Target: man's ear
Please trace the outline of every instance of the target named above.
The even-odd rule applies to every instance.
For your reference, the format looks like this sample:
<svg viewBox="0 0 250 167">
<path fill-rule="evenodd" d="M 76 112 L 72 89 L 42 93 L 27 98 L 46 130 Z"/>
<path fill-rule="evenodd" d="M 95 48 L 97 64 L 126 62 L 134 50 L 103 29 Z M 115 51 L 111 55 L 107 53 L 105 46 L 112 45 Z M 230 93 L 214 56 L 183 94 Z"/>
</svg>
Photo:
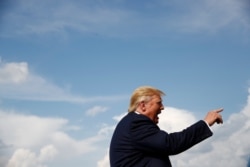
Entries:
<svg viewBox="0 0 250 167">
<path fill-rule="evenodd" d="M 145 108 L 146 110 L 145 105 L 145 101 L 142 101 L 139 103 L 140 109 L 142 112 L 145 112 Z"/>
</svg>

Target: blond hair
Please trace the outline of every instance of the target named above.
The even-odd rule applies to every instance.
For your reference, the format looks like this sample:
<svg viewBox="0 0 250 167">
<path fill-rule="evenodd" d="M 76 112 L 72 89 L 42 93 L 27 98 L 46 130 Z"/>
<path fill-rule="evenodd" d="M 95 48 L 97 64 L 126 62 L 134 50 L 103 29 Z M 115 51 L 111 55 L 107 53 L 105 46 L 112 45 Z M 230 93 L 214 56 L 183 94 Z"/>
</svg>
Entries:
<svg viewBox="0 0 250 167">
<path fill-rule="evenodd" d="M 139 102 L 144 101 L 149 101 L 154 95 L 161 96 L 165 95 L 166 94 L 162 91 L 153 87 L 149 86 L 141 86 L 134 90 L 130 99 L 130 105 L 128 111 L 129 112 L 131 112 L 136 111 L 137 105 L 138 107 Z"/>
</svg>

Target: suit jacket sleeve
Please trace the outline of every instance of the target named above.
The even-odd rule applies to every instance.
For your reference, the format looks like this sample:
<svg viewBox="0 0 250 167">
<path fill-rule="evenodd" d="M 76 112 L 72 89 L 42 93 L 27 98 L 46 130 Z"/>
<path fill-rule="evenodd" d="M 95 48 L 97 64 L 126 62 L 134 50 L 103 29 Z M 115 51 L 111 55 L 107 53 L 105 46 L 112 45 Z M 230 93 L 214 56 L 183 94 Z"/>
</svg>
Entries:
<svg viewBox="0 0 250 167">
<path fill-rule="evenodd" d="M 130 133 L 135 147 L 140 150 L 144 151 L 146 153 L 163 155 L 172 155 L 180 153 L 188 149 L 194 145 L 198 143 L 211 136 L 212 136 L 212 132 L 208 126 L 205 122 L 201 120 L 180 132 L 172 133 L 168 134 L 167 132 L 160 130 L 158 126 L 154 124 L 150 119 L 138 119 L 131 124 L 131 129 Z"/>
</svg>

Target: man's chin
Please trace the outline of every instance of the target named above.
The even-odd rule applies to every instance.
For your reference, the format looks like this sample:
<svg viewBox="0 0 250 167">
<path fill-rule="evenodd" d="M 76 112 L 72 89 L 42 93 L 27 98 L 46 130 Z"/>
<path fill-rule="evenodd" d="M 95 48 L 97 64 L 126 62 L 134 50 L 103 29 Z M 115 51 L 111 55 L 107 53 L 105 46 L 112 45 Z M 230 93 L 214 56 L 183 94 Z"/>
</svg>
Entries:
<svg viewBox="0 0 250 167">
<path fill-rule="evenodd" d="M 158 124 L 159 122 L 159 118 L 157 117 L 154 122 L 156 123 L 154 124 Z"/>
</svg>

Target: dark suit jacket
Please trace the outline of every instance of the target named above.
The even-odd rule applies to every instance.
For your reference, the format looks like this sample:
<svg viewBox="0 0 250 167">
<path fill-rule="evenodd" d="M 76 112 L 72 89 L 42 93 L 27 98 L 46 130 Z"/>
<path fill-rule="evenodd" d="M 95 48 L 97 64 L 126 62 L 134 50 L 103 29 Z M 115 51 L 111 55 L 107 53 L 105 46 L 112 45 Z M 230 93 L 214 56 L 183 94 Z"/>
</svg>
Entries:
<svg viewBox="0 0 250 167">
<path fill-rule="evenodd" d="M 205 122 L 201 120 L 180 132 L 172 133 L 168 134 L 167 132 L 160 130 L 158 126 L 146 116 L 132 112 L 130 112 L 119 122 L 114 132 L 110 145 L 110 163 L 111 167 L 171 167 L 171 163 L 169 159 L 169 155 L 174 155 L 182 152 L 188 149 L 194 145 L 211 136 L 212 136 L 212 132 L 208 126 Z"/>
</svg>

